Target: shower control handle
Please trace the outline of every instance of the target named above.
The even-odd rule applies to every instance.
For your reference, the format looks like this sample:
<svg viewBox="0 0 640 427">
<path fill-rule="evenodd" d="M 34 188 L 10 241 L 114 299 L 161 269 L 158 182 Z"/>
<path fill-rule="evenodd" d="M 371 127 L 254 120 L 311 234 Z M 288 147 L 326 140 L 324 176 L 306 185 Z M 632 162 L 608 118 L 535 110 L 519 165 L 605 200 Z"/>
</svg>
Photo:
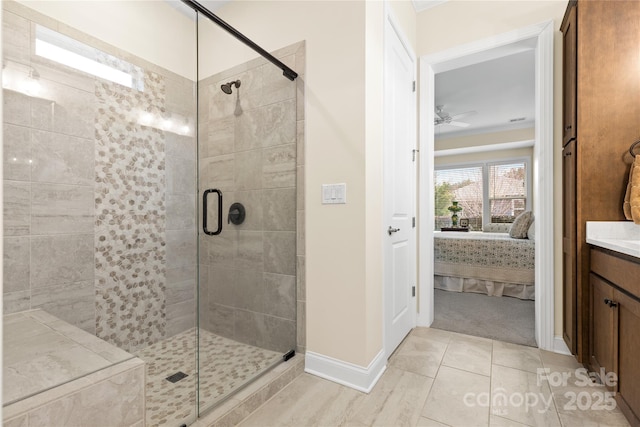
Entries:
<svg viewBox="0 0 640 427">
<path fill-rule="evenodd" d="M 222 192 L 218 189 L 208 189 L 204 191 L 203 196 L 202 205 L 203 203 L 203 232 L 208 235 L 217 235 L 221 233 L 222 229 L 222 209 L 223 201 Z M 207 228 L 207 199 L 209 194 L 214 192 L 218 195 L 218 220 L 217 229 L 214 231 L 209 231 Z"/>
<path fill-rule="evenodd" d="M 400 228 L 394 228 L 391 226 L 389 226 L 388 230 L 387 230 L 390 237 L 393 233 L 400 231 Z"/>
</svg>

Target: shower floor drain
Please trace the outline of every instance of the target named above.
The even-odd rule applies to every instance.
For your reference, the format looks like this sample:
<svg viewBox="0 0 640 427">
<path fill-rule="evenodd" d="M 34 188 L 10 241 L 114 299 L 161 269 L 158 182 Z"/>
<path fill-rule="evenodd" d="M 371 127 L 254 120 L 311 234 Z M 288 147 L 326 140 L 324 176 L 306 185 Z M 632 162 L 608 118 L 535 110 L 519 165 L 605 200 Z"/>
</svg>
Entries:
<svg viewBox="0 0 640 427">
<path fill-rule="evenodd" d="M 174 374 L 173 374 L 166 378 L 166 380 L 171 381 L 169 382 L 175 383 L 183 379 L 188 376 L 188 375 L 182 372 L 178 372 Z"/>
</svg>

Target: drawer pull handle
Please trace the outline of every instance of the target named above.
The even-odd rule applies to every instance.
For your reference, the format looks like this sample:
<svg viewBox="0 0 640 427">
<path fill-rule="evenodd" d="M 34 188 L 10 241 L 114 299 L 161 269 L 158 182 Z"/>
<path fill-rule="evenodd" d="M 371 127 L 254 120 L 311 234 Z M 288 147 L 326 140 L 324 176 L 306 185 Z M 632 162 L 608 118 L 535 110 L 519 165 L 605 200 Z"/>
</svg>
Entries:
<svg viewBox="0 0 640 427">
<path fill-rule="evenodd" d="M 608 298 L 605 298 L 604 301 L 604 303 L 608 305 L 609 307 L 613 308 L 617 307 L 618 303 Z"/>
</svg>

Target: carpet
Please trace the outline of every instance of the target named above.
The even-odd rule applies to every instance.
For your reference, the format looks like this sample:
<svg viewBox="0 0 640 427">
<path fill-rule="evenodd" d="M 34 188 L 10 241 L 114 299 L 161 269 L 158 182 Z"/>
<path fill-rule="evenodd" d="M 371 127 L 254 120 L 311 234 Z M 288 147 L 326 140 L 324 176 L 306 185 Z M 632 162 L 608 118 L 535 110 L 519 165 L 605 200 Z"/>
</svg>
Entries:
<svg viewBox="0 0 640 427">
<path fill-rule="evenodd" d="M 498 340 L 506 342 L 536 347 L 534 301 L 508 297 L 494 297 L 481 294 L 452 292 L 435 289 L 434 294 L 435 317 L 431 327 L 439 329 Z"/>
</svg>

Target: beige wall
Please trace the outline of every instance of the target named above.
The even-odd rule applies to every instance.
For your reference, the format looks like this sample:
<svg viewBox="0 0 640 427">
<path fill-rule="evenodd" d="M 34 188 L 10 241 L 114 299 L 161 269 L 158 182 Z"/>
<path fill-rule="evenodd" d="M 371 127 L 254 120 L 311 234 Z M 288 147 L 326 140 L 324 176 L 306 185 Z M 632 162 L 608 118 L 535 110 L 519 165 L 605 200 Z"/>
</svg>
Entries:
<svg viewBox="0 0 640 427">
<path fill-rule="evenodd" d="M 195 24 L 191 18 L 175 9 L 163 1 L 63 1 L 19 0 L 17 1 L 41 13 L 153 63 L 195 81 L 196 50 L 195 45 Z"/>
<path fill-rule="evenodd" d="M 549 20 L 554 20 L 555 37 L 554 42 L 554 147 L 554 207 L 555 261 L 554 265 L 555 277 L 555 335 L 562 335 L 562 244 L 561 163 L 562 83 L 562 36 L 559 29 L 567 4 L 567 0 L 549 1 L 466 1 L 452 0 L 448 2 L 418 14 L 417 23 L 417 40 L 419 56 L 438 52 L 452 47 Z"/>
</svg>

